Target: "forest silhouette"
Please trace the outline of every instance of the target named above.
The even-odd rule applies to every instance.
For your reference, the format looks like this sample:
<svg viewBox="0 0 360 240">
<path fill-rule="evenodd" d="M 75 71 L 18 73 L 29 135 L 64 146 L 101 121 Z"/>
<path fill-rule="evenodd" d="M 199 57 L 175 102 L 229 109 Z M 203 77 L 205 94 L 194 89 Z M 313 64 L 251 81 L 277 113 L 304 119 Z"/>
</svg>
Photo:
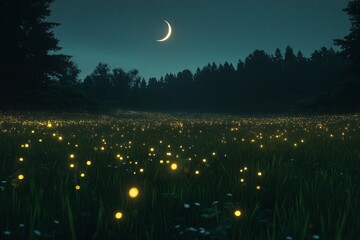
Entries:
<svg viewBox="0 0 360 240">
<path fill-rule="evenodd" d="M 0 40 L 0 108 L 4 110 L 42 110 L 65 111 L 99 111 L 115 109 L 131 109 L 153 111 L 167 111 L 233 113 L 241 114 L 258 113 L 310 113 L 357 112 L 360 108 L 360 0 L 349 1 L 345 10 L 352 25 L 348 35 L 334 41 L 334 45 L 340 47 L 339 52 L 331 48 L 323 47 L 315 51 L 308 57 L 304 57 L 301 51 L 294 51 L 289 45 L 283 50 L 277 48 L 274 53 L 268 53 L 262 50 L 255 50 L 235 66 L 226 62 L 220 64 L 210 63 L 192 73 L 189 69 L 175 74 L 169 73 L 158 79 L 154 78 L 145 79 L 141 77 L 138 70 L 125 71 L 121 68 L 111 69 L 106 63 L 99 63 L 92 73 L 82 80 L 79 79 L 80 70 L 68 55 L 57 54 L 61 48 L 52 31 L 59 24 L 46 21 L 51 13 L 49 8 L 53 0 L 34 0 L 30 1 L 4 0 L 0 2 L 0 26 L 5 34 Z"/>
</svg>

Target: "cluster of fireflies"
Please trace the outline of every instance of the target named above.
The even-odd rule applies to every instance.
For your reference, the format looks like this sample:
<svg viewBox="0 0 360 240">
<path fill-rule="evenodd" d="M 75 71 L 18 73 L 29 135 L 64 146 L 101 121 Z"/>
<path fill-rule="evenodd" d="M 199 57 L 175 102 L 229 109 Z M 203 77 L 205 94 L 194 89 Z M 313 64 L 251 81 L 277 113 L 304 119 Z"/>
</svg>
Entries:
<svg viewBox="0 0 360 240">
<path fill-rule="evenodd" d="M 163 118 L 149 114 L 145 119 L 137 120 L 120 120 L 108 117 L 94 119 L 68 120 L 29 121 L 24 123 L 14 117 L 8 129 L 2 129 L 2 134 L 17 134 L 23 138 L 17 144 L 16 167 L 15 172 L 10 176 L 20 184 L 25 185 L 31 182 L 31 174 L 27 174 L 29 164 L 37 161 L 37 154 L 44 154 L 49 161 L 55 158 L 54 163 L 63 167 L 71 177 L 66 178 L 70 191 L 79 193 L 90 192 L 92 186 L 86 181 L 100 175 L 95 173 L 97 168 L 101 167 L 101 174 L 125 176 L 121 179 L 136 179 L 136 183 L 150 179 L 157 179 L 158 175 L 168 178 L 184 176 L 195 185 L 213 178 L 213 172 L 226 175 L 235 171 L 235 179 L 239 188 L 250 188 L 254 193 L 267 191 L 267 179 L 270 175 L 266 170 L 253 163 L 260 160 L 248 156 L 261 155 L 261 161 L 270 161 L 271 156 L 266 153 L 278 148 L 287 149 L 291 152 L 296 153 L 314 139 L 322 139 L 328 141 L 344 141 L 360 130 L 359 124 L 337 124 L 350 120 L 346 116 L 310 119 L 302 118 L 277 118 L 271 119 L 237 118 L 214 118 L 205 120 L 201 118 L 177 118 L 170 116 Z M 145 189 L 140 190 L 140 185 L 128 187 L 126 193 L 118 194 L 119 198 L 124 198 L 135 203 L 146 196 Z M 122 220 L 124 216 L 128 216 L 124 206 L 118 206 L 113 213 L 116 220 Z M 242 147 L 251 153 L 245 157 L 235 155 Z M 240 209 L 233 209 L 233 217 L 238 218 L 244 215 Z M 353 116 L 352 122 L 360 122 L 358 116 Z M 190 208 L 190 204 L 185 204 L 186 208 Z M 52 150 L 58 155 L 51 155 Z M 48 169 L 51 165 L 43 167 Z"/>
</svg>

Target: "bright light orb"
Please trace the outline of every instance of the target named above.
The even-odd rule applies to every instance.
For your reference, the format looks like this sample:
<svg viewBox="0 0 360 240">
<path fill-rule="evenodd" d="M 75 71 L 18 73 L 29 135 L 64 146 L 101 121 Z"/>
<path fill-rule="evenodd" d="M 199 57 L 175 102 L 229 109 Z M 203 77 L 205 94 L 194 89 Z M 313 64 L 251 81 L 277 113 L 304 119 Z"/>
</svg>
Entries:
<svg viewBox="0 0 360 240">
<path fill-rule="evenodd" d="M 116 212 L 115 217 L 115 218 L 119 220 L 119 218 L 120 220 L 123 216 L 122 212 Z"/>
<path fill-rule="evenodd" d="M 134 187 L 132 187 L 129 191 L 128 193 L 131 198 L 135 198 L 139 195 L 139 191 L 138 188 Z"/>
<path fill-rule="evenodd" d="M 18 174 L 18 179 L 21 180 L 25 179 L 24 178 L 24 175 L 20 174 L 19 176 Z"/>
<path fill-rule="evenodd" d="M 171 170 L 176 170 L 178 167 L 176 163 L 172 163 L 174 164 L 171 164 Z"/>
<path fill-rule="evenodd" d="M 89 167 L 92 163 L 89 159 L 86 163 Z"/>
<path fill-rule="evenodd" d="M 234 214 L 236 217 L 240 217 L 241 215 L 241 211 L 240 210 L 236 210 L 234 213 Z"/>
</svg>

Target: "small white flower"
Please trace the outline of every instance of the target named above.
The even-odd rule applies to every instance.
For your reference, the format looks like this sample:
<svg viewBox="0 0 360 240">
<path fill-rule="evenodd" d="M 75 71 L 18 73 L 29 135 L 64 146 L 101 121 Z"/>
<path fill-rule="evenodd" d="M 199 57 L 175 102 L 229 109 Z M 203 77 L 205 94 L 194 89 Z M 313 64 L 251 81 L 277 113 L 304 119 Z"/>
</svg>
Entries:
<svg viewBox="0 0 360 240">
<path fill-rule="evenodd" d="M 40 236 L 41 236 L 41 232 L 39 230 L 35 230 L 33 231 L 35 235 Z"/>
<path fill-rule="evenodd" d="M 227 193 L 226 195 L 227 197 L 231 197 L 234 196 L 230 193 Z"/>
<path fill-rule="evenodd" d="M 190 227 L 186 229 L 187 231 L 196 232 L 197 232 L 197 229 L 193 227 Z"/>
<path fill-rule="evenodd" d="M 195 201 L 194 205 L 199 207 L 200 205 L 200 203 L 196 202 Z"/>
<path fill-rule="evenodd" d="M 315 239 L 320 239 L 320 236 L 318 235 L 313 235 L 312 238 Z"/>
<path fill-rule="evenodd" d="M 190 209 L 190 204 L 185 203 L 184 206 L 184 208 L 188 209 L 189 207 Z"/>
<path fill-rule="evenodd" d="M 4 235 L 11 235 L 11 232 L 8 230 L 6 230 L 2 233 L 4 233 Z"/>
</svg>

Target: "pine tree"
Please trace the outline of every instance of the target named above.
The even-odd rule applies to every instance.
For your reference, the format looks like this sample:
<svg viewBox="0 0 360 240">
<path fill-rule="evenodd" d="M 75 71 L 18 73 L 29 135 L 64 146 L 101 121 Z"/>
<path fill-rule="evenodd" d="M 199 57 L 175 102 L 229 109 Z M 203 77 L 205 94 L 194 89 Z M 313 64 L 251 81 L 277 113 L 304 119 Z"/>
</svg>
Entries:
<svg viewBox="0 0 360 240">
<path fill-rule="evenodd" d="M 60 24 L 49 22 L 45 19 L 50 15 L 50 11 L 49 7 L 53 0 L 0 0 L 0 27 L 3 33 L 0 39 L 0 93 L 5 100 L 11 101 L 15 101 L 22 96 L 24 92 L 30 89 L 38 89 L 43 87 L 52 79 L 58 80 L 66 67 L 70 57 L 59 54 L 52 54 L 61 49 L 58 45 L 59 41 L 55 37 L 52 29 Z"/>
<path fill-rule="evenodd" d="M 359 71 L 360 65 L 360 0 L 354 0 L 349 2 L 347 6 L 344 10 L 349 16 L 351 24 L 350 33 L 342 39 L 335 39 L 334 41 L 335 45 L 340 46 L 342 50 L 342 54 L 347 58 L 351 60 L 353 64 L 354 70 Z"/>
</svg>

